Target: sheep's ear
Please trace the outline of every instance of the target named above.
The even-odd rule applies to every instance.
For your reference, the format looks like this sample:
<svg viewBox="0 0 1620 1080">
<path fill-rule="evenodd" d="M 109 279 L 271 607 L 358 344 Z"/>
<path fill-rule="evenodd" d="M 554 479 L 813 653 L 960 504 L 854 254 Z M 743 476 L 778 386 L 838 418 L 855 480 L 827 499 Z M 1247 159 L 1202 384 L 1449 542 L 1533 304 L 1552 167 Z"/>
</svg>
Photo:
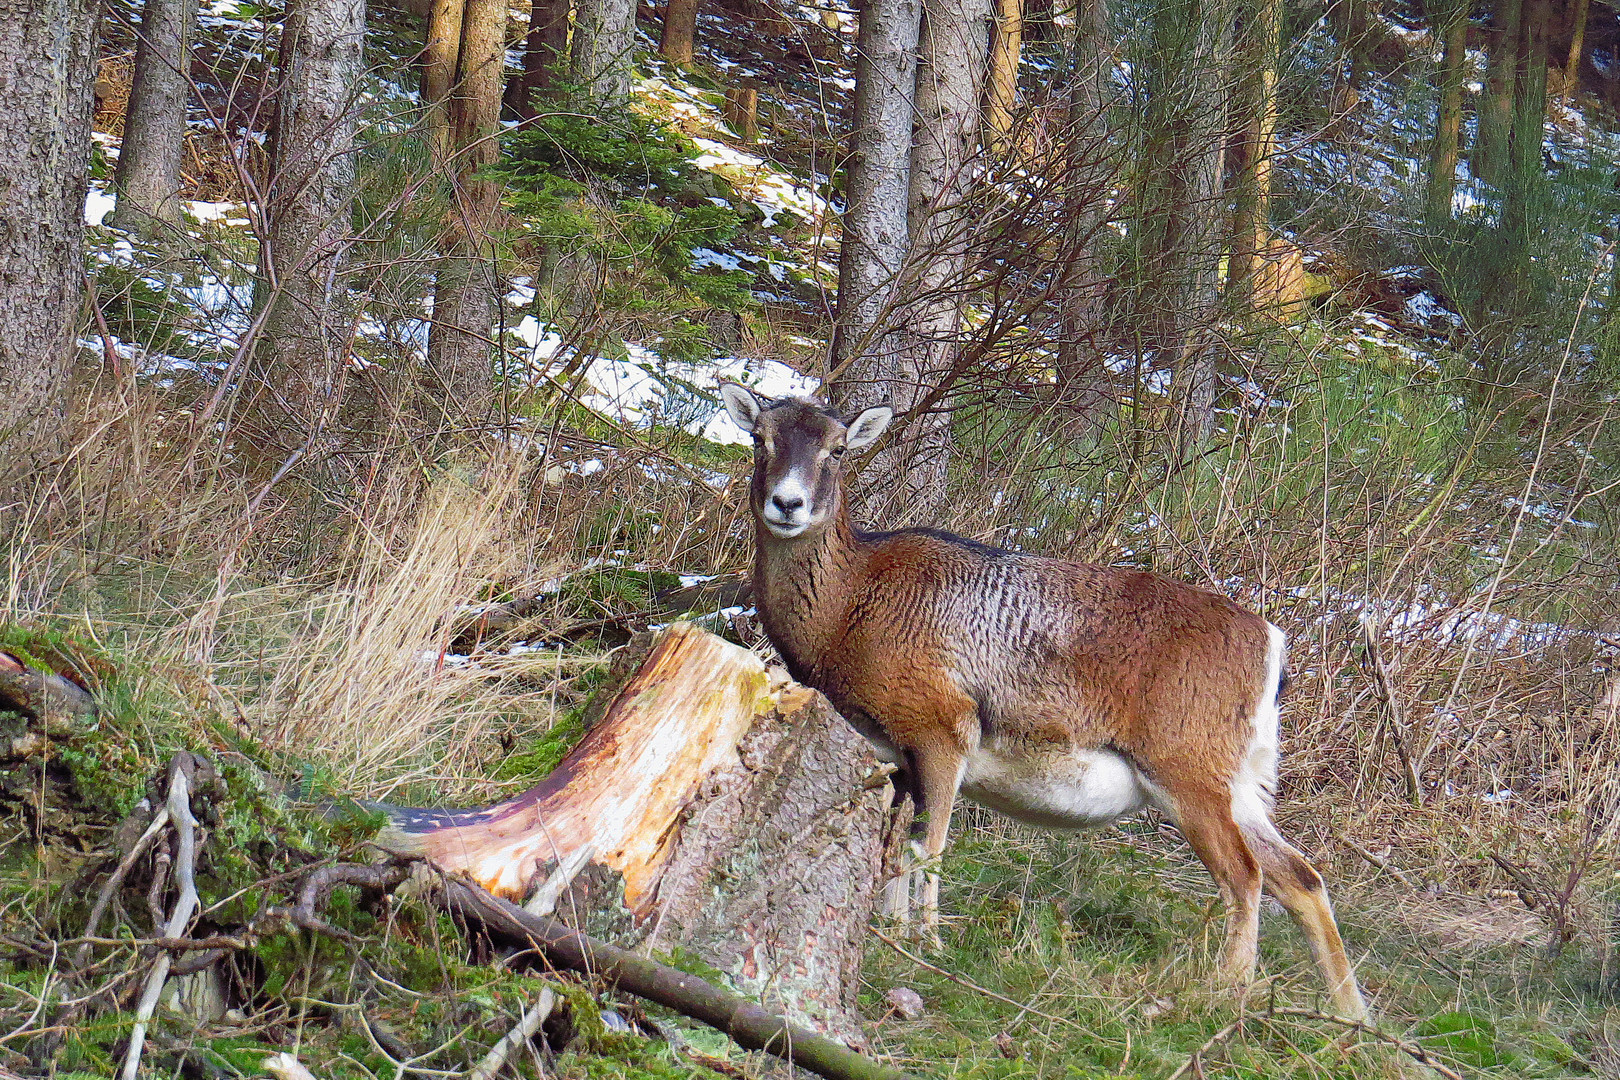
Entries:
<svg viewBox="0 0 1620 1080">
<path fill-rule="evenodd" d="M 747 388 L 734 383 L 722 383 L 719 388 L 722 400 L 731 419 L 744 431 L 751 432 L 755 429 L 757 418 L 766 405 L 760 398 Z"/>
<path fill-rule="evenodd" d="M 888 427 L 893 417 L 893 410 L 888 406 L 875 406 L 862 411 L 849 424 L 844 443 L 849 450 L 859 450 L 872 444 L 881 436 Z"/>
</svg>

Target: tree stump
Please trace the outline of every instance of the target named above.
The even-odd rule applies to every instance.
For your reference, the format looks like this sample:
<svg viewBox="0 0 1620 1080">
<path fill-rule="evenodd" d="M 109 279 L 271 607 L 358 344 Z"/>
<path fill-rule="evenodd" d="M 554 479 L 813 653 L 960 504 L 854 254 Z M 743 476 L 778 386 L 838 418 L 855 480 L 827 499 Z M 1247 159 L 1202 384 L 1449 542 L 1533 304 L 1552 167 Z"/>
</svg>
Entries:
<svg viewBox="0 0 1620 1080">
<path fill-rule="evenodd" d="M 594 718 L 581 742 L 542 783 L 506 803 L 478 810 L 454 811 L 384 807 L 391 821 L 375 841 L 388 851 L 424 857 L 445 872 L 467 876 L 494 893 L 582 930 L 651 952 L 686 953 L 726 975 L 736 989 L 803 1024 L 856 1046 L 862 1041 L 855 1005 L 862 935 L 870 918 L 882 867 L 885 769 L 820 694 L 768 673 L 759 656 L 687 624 L 677 624 L 655 636 L 643 635 L 624 650 L 588 715 Z"/>
<path fill-rule="evenodd" d="M 758 136 L 758 91 L 755 87 L 729 87 L 725 92 L 724 117 L 729 127 L 743 140 L 753 142 Z"/>
</svg>

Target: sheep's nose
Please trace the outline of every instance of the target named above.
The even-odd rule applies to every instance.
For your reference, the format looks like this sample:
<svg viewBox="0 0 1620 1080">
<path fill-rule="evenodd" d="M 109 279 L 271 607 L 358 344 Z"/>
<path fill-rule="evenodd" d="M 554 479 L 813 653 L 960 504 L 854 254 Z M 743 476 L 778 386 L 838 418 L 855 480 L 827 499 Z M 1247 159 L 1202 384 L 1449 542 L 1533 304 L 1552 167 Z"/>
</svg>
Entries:
<svg viewBox="0 0 1620 1080">
<path fill-rule="evenodd" d="M 771 502 L 779 511 L 785 514 L 790 514 L 802 508 L 806 502 L 803 497 L 794 495 L 785 497 L 781 495 L 774 495 Z"/>
</svg>

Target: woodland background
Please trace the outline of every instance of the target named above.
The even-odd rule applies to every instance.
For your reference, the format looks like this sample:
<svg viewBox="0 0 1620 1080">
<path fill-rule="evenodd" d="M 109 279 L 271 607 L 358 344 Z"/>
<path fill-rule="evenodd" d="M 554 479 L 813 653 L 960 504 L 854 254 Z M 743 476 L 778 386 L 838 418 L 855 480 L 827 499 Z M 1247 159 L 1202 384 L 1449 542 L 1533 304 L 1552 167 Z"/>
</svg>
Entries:
<svg viewBox="0 0 1620 1080">
<path fill-rule="evenodd" d="M 118 859 L 116 828 L 176 749 L 210 754 L 233 779 L 204 846 L 220 921 L 282 902 L 303 854 L 357 850 L 366 822 L 325 823 L 301 806 L 333 797 L 472 806 L 533 785 L 578 738 L 607 653 L 636 631 L 686 616 L 747 646 L 762 644 L 746 597 L 748 451 L 714 393 L 721 377 L 854 407 L 892 401 L 902 419 L 857 478 L 859 516 L 882 527 L 932 523 L 990 543 L 1171 574 L 1232 595 L 1284 627 L 1293 645 L 1279 819 L 1322 864 L 1380 1023 L 1471 1077 L 1620 1076 L 1617 709 L 1620 324 L 1620 13 L 1598 0 L 870 0 L 858 9 L 778 0 L 534 1 L 26 0 L 0 10 L 0 647 L 90 687 L 103 706 L 95 727 L 0 761 L 0 1074 L 110 1073 L 131 1028 L 129 986 L 151 949 L 101 944 L 88 969 L 55 959 L 84 926 L 88 882 Z M 922 1075 L 1367 1077 L 1389 1069 L 1342 1030 L 1301 1015 L 1249 1013 L 1205 988 L 1214 890 L 1169 827 L 1149 818 L 1092 836 L 1053 837 L 963 808 L 945 871 L 946 948 L 924 968 L 872 938 L 859 994 L 870 1052 Z M 385 919 L 356 905 L 330 914 L 358 937 L 353 951 L 294 929 L 264 938 L 237 966 L 227 1012 L 163 1011 L 143 1066 L 152 1074 L 257 1075 L 267 1050 L 294 1049 L 320 1076 L 453 1075 L 471 1068 L 533 995 L 530 978 L 465 945 L 445 918 L 407 905 Z M 510 1067 L 576 1076 L 759 1075 L 771 1067 L 697 1030 L 679 1042 L 595 1020 Z M 1265 916 L 1262 994 L 1309 1011 L 1315 990 L 1303 946 L 1281 915 Z M 139 939 L 151 925 L 133 892 L 109 934 Z M 626 1008 L 579 985 L 578 1016 Z M 919 1018 L 885 1004 L 897 985 L 922 994 Z M 293 799 L 266 799 L 261 778 L 293 783 Z"/>
</svg>

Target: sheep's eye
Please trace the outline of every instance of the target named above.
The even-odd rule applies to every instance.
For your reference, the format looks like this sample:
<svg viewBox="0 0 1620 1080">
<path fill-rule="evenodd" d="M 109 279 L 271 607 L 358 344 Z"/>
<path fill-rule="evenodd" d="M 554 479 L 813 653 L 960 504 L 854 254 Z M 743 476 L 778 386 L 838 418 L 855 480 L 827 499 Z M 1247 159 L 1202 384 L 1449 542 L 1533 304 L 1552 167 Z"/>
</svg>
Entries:
<svg viewBox="0 0 1620 1080">
<path fill-rule="evenodd" d="M 839 446 L 831 449 L 830 454 L 834 458 L 840 458 L 845 455 L 847 448 L 843 446 Z"/>
</svg>

